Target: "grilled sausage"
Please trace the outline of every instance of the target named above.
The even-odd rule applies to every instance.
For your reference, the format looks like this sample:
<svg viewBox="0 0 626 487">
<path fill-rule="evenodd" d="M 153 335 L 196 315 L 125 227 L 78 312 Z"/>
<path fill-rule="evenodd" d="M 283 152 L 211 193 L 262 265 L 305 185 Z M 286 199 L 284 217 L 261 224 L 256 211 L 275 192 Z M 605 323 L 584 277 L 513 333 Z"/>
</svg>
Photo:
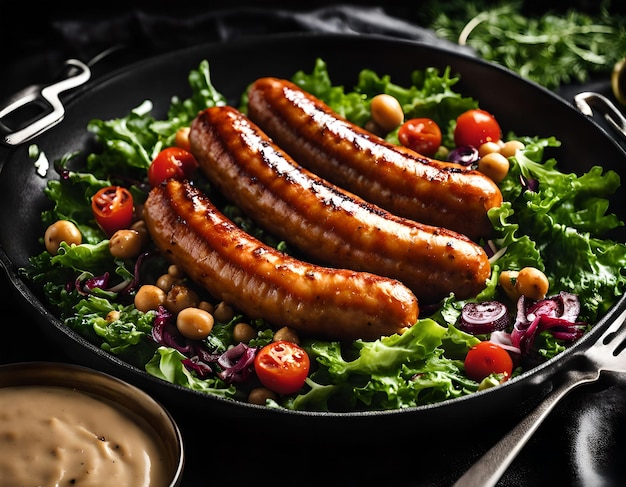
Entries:
<svg viewBox="0 0 626 487">
<path fill-rule="evenodd" d="M 461 165 L 431 159 L 408 149 L 396 146 L 339 116 L 328 106 L 290 81 L 269 77 L 257 79 L 249 89 L 248 116 L 284 150 L 303 166 L 320 176 L 395 214 L 418 221 L 451 229 L 464 234 L 475 240 L 490 235 L 492 226 L 487 216 L 488 209 L 502 205 L 502 195 L 496 184 L 484 174 Z"/>
<path fill-rule="evenodd" d="M 368 273 L 322 267 L 298 260 L 262 243 L 239 228 L 219 211 L 205 194 L 188 182 L 171 180 L 152 189 L 143 210 L 146 225 L 154 243 L 167 258 L 182 268 L 193 281 L 207 289 L 212 295 L 231 304 L 251 318 L 263 318 L 276 327 L 288 326 L 305 335 L 313 335 L 337 340 L 370 339 L 401 332 L 416 323 L 419 311 L 416 298 L 411 291 L 398 281 Z"/>
<path fill-rule="evenodd" d="M 460 299 L 473 296 L 483 289 L 490 274 L 490 265 L 485 251 L 465 236 L 449 230 L 422 224 L 396 216 L 326 181 L 300 166 L 244 115 L 232 107 L 212 107 L 201 112 L 192 123 L 189 137 L 192 151 L 210 182 L 262 227 L 284 240 L 316 262 L 332 266 L 370 272 L 399 280 L 412 290 L 419 300 L 428 303 L 436 302 L 452 292 Z"/>
</svg>

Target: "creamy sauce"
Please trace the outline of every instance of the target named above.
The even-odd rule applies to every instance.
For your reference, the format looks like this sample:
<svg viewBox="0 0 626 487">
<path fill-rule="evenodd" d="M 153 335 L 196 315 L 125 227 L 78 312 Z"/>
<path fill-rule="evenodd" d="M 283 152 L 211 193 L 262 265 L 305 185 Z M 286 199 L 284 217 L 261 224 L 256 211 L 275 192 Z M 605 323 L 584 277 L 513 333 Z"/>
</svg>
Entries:
<svg viewBox="0 0 626 487">
<path fill-rule="evenodd" d="M 49 487 L 82 487 L 107 485 L 141 487 L 167 486 L 171 477 L 165 470 L 166 462 L 147 426 L 140 426 L 140 419 L 131 412 L 117 407 L 80 391 L 62 387 L 23 386 L 0 388 L 0 486 Z"/>
</svg>

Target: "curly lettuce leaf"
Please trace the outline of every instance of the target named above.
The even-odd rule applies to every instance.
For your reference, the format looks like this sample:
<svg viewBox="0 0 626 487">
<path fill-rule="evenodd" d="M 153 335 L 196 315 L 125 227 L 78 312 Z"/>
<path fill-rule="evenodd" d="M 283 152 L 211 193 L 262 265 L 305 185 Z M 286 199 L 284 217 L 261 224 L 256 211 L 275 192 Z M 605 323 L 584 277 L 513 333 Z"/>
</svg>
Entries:
<svg viewBox="0 0 626 487">
<path fill-rule="evenodd" d="M 230 398 L 234 397 L 236 393 L 236 388 L 232 385 L 226 387 L 222 380 L 218 378 L 199 379 L 183 365 L 183 361 L 187 358 L 181 353 L 174 349 L 166 347 L 159 347 L 150 361 L 146 364 L 145 369 L 149 374 L 173 384 L 199 391 L 223 397 Z"/>
<path fill-rule="evenodd" d="M 477 102 L 454 91 L 452 87 L 459 81 L 459 77 L 452 77 L 449 66 L 442 74 L 436 68 L 427 68 L 423 70 L 416 70 L 411 73 L 411 85 L 406 87 L 393 83 L 389 75 L 380 75 L 369 69 L 364 69 L 360 72 L 356 85 L 348 92 L 343 85 L 332 85 L 326 63 L 318 58 L 311 73 L 299 71 L 292 77 L 293 81 L 306 91 L 321 99 L 340 115 L 363 127 L 371 117 L 371 100 L 375 95 L 383 93 L 389 94 L 397 98 L 406 114 L 406 118 L 423 117 L 431 118 L 443 127 L 448 127 L 448 121 L 454 119 L 468 109 L 477 107 Z M 397 132 L 392 132 L 389 136 L 390 141 L 397 142 Z"/>
<path fill-rule="evenodd" d="M 464 356 L 479 340 L 452 327 L 445 327 L 426 317 L 403 333 L 384 337 L 371 342 L 355 341 L 352 350 L 344 351 L 338 342 L 313 342 L 308 347 L 312 358 L 316 358 L 319 368 L 307 381 L 311 391 L 297 397 L 289 406 L 299 409 L 310 407 L 328 409 L 330 403 L 344 402 L 343 408 L 380 409 L 397 408 L 424 404 L 457 396 L 477 388 L 478 384 L 463 377 L 463 361 L 444 357 L 444 346 L 450 347 L 454 355 Z M 344 355 L 357 354 L 352 360 L 345 359 Z"/>
<path fill-rule="evenodd" d="M 151 101 L 146 100 L 124 117 L 107 120 L 94 119 L 89 122 L 88 128 L 103 146 L 102 152 L 90 154 L 87 160 L 87 169 L 99 177 L 109 174 L 126 175 L 144 175 L 152 161 L 163 148 L 172 145 L 177 128 L 188 127 L 199 111 L 211 106 L 226 104 L 226 99 L 212 84 L 208 61 L 202 60 L 197 69 L 191 70 L 188 77 L 191 95 L 188 99 L 172 98 L 166 120 L 157 120 L 152 112 L 153 106 Z"/>
<path fill-rule="evenodd" d="M 507 250 L 495 262 L 503 269 L 518 270 L 529 264 L 543 270 L 550 281 L 551 292 L 568 291 L 578 295 L 582 306 L 581 319 L 593 322 L 610 308 L 622 294 L 626 286 L 626 245 L 602 237 L 607 232 L 624 224 L 615 214 L 609 213 L 609 196 L 615 193 L 620 184 L 619 175 L 613 171 L 604 171 L 597 165 L 582 175 L 560 172 L 555 159 L 544 160 L 544 149 L 561 145 L 555 138 L 520 138 L 527 146 L 510 159 L 511 169 L 500 187 L 506 202 L 499 208 L 489 210 L 489 216 L 499 236 L 496 242 Z M 531 182 L 527 188 L 520 184 L 520 180 Z"/>
<path fill-rule="evenodd" d="M 364 95 L 355 91 L 346 92 L 343 86 L 339 85 L 332 85 L 326 64 L 322 59 L 318 58 L 315 62 L 314 67 L 311 73 L 307 73 L 301 70 L 295 73 L 291 79 L 294 83 L 298 85 L 304 90 L 312 94 L 323 101 L 339 114 L 349 120 L 359 125 L 363 125 L 370 117 L 369 103 Z"/>
<path fill-rule="evenodd" d="M 113 354 L 126 356 L 133 364 L 144 364 L 153 354 L 156 346 L 150 337 L 155 314 L 154 312 L 145 313 L 138 310 L 132 305 L 125 306 L 112 302 L 105 298 L 94 296 L 87 296 L 74 306 L 75 314 L 66 320 L 66 324 L 71 328 L 86 337 L 97 338 L 102 349 Z M 133 347 L 132 354 L 124 353 Z"/>
</svg>

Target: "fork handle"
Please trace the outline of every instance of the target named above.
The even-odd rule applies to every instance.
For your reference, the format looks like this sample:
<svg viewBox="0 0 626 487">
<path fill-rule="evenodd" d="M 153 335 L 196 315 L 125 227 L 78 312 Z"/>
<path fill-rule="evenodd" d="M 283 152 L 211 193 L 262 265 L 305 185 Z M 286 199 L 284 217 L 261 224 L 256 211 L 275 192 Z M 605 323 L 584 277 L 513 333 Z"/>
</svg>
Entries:
<svg viewBox="0 0 626 487">
<path fill-rule="evenodd" d="M 489 450 L 462 476 L 455 483 L 452 487 L 494 487 L 498 481 L 523 447 L 559 401 L 573 389 L 582 384 L 594 382 L 599 377 L 582 377 L 578 374 L 566 374 L 564 382 L 550 392 L 535 409 L 526 416 L 505 436 L 500 440 Z"/>
</svg>

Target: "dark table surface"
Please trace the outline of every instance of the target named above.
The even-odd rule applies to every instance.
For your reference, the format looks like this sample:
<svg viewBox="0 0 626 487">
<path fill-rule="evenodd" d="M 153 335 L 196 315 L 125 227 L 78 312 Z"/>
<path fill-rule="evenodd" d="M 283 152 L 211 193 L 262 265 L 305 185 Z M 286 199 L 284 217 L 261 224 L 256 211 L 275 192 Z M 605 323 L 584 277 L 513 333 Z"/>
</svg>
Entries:
<svg viewBox="0 0 626 487">
<path fill-rule="evenodd" d="M 502 436 L 511 424 L 497 423 L 473 424 L 469 418 L 467 430 L 425 437 L 413 431 L 396 444 L 384 444 L 364 431 L 355 432 L 353 437 L 335 436 L 330 431 L 324 444 L 309 444 L 306 430 L 285 432 L 275 425 L 257 425 L 243 431 L 234 424 L 220 424 L 220 417 L 190 418 L 182 407 L 171 411 L 182 428 L 187 456 L 183 486 L 220 485 L 274 485 L 283 484 L 447 486 L 454 482 L 467 467 Z M 374 6 L 364 6 L 364 12 L 357 8 L 331 11 L 325 15 L 296 20 L 291 15 L 276 17 L 267 9 L 252 23 L 250 17 L 232 12 L 216 17 L 212 14 L 189 16 L 182 10 L 171 16 L 139 8 L 97 17 L 50 11 L 48 18 L 15 24 L 6 36 L 23 35 L 9 38 L 8 66 L 0 76 L 0 100 L 31 83 L 45 82 L 68 57 L 89 59 L 116 38 L 134 47 L 126 58 L 115 60 L 118 65 L 198 42 L 227 40 L 242 30 L 322 30 L 330 14 L 335 29 L 365 32 L 374 25 L 392 35 L 417 39 L 425 33 L 404 17 L 395 17 Z M 621 382 L 605 382 L 574 391 L 559 404 L 504 475 L 499 486 L 540 486 L 547 485 L 608 486 L 626 485 L 626 386 Z M 7 300 L 12 290 L 3 273 L 0 280 L 5 312 L 0 320 L 0 363 L 36 360 L 75 362 L 75 357 L 45 345 L 19 308 L 8 311 Z M 600 78 L 585 84 L 565 86 L 557 92 L 570 102 L 578 91 L 593 90 L 611 97 L 609 80 Z M 187 34 L 159 36 L 172 20 L 186 24 Z M 28 347 L 14 346 L 28 336 Z"/>
</svg>

